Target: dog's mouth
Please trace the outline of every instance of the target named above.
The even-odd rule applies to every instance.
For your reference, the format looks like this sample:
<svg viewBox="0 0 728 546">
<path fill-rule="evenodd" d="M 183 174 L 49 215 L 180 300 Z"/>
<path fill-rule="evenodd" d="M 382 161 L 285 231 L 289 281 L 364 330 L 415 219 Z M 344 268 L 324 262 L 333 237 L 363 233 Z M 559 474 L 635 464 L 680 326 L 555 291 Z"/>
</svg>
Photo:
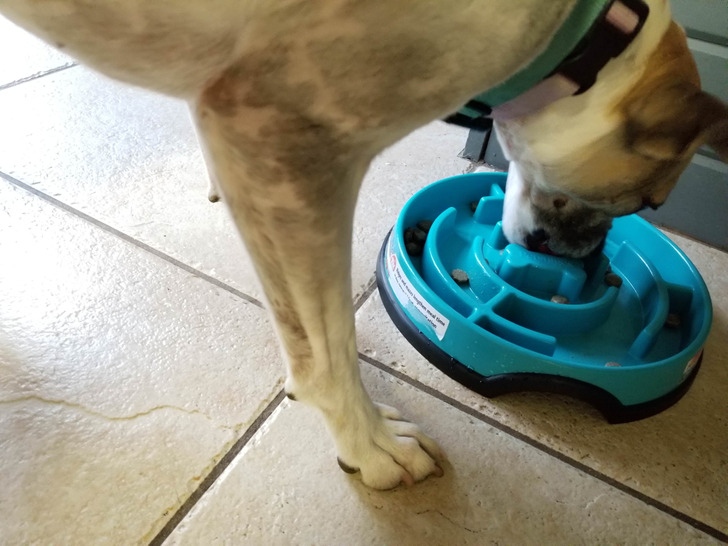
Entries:
<svg viewBox="0 0 728 546">
<path fill-rule="evenodd" d="M 524 240 L 524 246 L 530 251 L 551 256 L 560 257 L 575 257 L 566 252 L 558 252 L 553 250 L 549 244 L 549 235 L 543 228 L 538 230 L 526 236 Z M 598 258 L 602 254 L 607 237 L 603 237 L 592 250 L 585 254 L 579 254 L 578 259 L 584 260 L 585 263 Z"/>
<path fill-rule="evenodd" d="M 552 251 L 548 245 L 549 237 L 545 230 L 540 229 L 526 236 L 525 241 L 528 250 L 544 254 L 553 255 L 558 255 Z"/>
<path fill-rule="evenodd" d="M 537 249 L 535 251 L 539 253 L 556 256 L 558 256 L 558 254 L 557 254 L 550 249 L 546 243 L 539 245 Z"/>
</svg>

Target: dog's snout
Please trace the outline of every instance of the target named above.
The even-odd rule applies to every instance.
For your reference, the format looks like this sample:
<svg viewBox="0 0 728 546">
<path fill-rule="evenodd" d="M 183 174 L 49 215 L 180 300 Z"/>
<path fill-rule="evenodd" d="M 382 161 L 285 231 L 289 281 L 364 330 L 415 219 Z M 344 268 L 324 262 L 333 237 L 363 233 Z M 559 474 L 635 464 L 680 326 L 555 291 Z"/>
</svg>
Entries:
<svg viewBox="0 0 728 546">
<path fill-rule="evenodd" d="M 546 244 L 549 238 L 548 235 L 544 229 L 539 229 L 525 236 L 526 246 L 529 250 L 539 252 L 543 252 L 546 247 Z"/>
</svg>

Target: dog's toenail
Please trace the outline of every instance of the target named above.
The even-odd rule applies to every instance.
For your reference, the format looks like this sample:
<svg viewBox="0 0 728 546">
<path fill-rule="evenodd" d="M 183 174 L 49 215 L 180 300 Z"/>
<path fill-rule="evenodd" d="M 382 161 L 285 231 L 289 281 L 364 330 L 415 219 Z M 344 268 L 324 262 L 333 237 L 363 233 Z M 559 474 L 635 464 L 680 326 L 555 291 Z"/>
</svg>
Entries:
<svg viewBox="0 0 728 546">
<path fill-rule="evenodd" d="M 208 198 L 210 202 L 214 203 L 218 202 L 220 198 L 219 197 L 218 195 L 209 195 Z"/>
<path fill-rule="evenodd" d="M 337 461 L 339 466 L 345 473 L 349 474 L 353 474 L 357 473 L 360 469 L 353 468 L 345 464 L 341 459 L 337 457 Z"/>
<path fill-rule="evenodd" d="M 293 401 L 295 401 L 297 400 L 294 394 L 287 392 L 285 393 L 286 397 Z"/>
<path fill-rule="evenodd" d="M 439 478 L 440 477 L 444 476 L 444 471 L 439 465 L 435 465 L 435 469 L 432 474 L 434 476 Z"/>
<path fill-rule="evenodd" d="M 414 486 L 415 482 L 413 478 L 409 473 L 409 472 L 404 471 L 402 478 L 400 483 L 403 483 L 406 487 L 410 487 Z"/>
</svg>

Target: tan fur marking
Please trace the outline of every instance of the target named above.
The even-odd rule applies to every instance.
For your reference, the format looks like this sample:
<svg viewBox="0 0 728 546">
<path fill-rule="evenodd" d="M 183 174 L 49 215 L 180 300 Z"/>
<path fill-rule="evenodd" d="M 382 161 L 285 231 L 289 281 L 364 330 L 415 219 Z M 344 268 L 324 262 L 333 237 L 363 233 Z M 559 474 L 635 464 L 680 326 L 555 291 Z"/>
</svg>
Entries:
<svg viewBox="0 0 728 546">
<path fill-rule="evenodd" d="M 700 80 L 695 62 L 692 57 L 688 48 L 685 34 L 681 27 L 673 21 L 655 51 L 650 55 L 644 75 L 638 82 L 624 97 L 620 102 L 615 105 L 615 110 L 625 116 L 633 104 L 641 102 L 647 97 L 651 97 L 658 88 L 678 82 L 700 87 Z"/>
</svg>

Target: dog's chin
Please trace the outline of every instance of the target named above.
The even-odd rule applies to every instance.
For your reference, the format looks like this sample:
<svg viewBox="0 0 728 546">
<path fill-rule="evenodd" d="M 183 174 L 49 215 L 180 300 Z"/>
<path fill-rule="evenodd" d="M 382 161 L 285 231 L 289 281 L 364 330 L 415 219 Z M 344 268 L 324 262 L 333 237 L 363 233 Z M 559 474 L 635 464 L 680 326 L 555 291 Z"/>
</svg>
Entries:
<svg viewBox="0 0 728 546">
<path fill-rule="evenodd" d="M 603 250 L 605 239 L 603 238 L 578 247 L 573 247 L 563 244 L 558 241 L 548 241 L 543 249 L 535 249 L 539 252 L 544 252 L 556 256 L 577 259 L 586 259 Z"/>
<path fill-rule="evenodd" d="M 546 254 L 558 257 L 577 259 L 587 259 L 601 253 L 604 247 L 606 236 L 591 240 L 580 240 L 578 245 L 572 245 L 560 240 L 543 235 L 539 236 L 538 233 L 547 233 L 542 229 L 537 229 L 528 233 L 523 230 L 503 224 L 503 228 L 506 239 L 509 243 L 520 245 L 531 251 L 538 253 Z"/>
<path fill-rule="evenodd" d="M 558 208 L 547 208 L 554 200 L 553 194 L 547 194 L 535 189 L 533 184 L 525 183 L 521 173 L 521 167 L 516 163 L 511 163 L 507 183 L 502 222 L 503 233 L 508 242 L 522 246 L 532 251 L 558 256 L 580 259 L 588 257 L 597 249 L 601 249 L 608 230 L 611 226 L 611 219 L 605 216 L 597 210 L 589 208 L 575 200 L 568 200 L 564 197 L 565 204 Z"/>
<path fill-rule="evenodd" d="M 533 252 L 558 257 L 574 259 L 585 259 L 591 256 L 597 252 L 601 252 L 604 243 L 596 243 L 590 246 L 576 249 L 565 246 L 562 246 L 558 244 L 546 243 L 542 244 L 535 248 L 531 247 L 528 244 L 518 243 Z"/>
</svg>

